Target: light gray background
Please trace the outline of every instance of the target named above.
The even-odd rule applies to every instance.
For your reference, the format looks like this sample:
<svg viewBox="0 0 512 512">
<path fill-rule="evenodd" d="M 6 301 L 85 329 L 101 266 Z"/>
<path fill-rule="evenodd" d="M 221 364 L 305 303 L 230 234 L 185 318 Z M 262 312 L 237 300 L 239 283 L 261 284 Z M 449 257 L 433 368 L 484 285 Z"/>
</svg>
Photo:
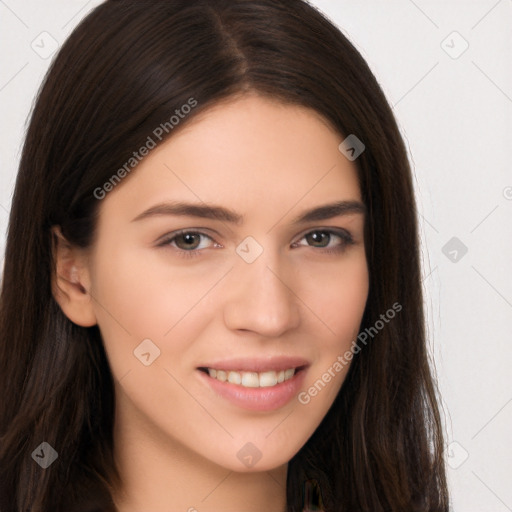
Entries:
<svg viewBox="0 0 512 512">
<path fill-rule="evenodd" d="M 510 438 L 512 419 L 512 380 L 509 369 L 512 361 L 512 283 L 510 272 L 512 257 L 512 173 L 510 163 L 512 134 L 512 0 L 446 1 L 420 0 L 366 1 L 358 0 L 316 0 L 311 2 L 325 12 L 343 31 L 368 62 L 393 107 L 413 163 L 420 215 L 429 339 L 439 381 L 446 421 L 447 457 L 454 512 L 512 512 L 512 445 Z M 26 122 L 36 92 L 51 59 L 44 54 L 63 41 L 83 16 L 101 1 L 71 0 L 0 0 L 0 44 L 2 63 L 0 74 L 0 103 L 2 110 L 0 141 L 0 250 L 3 257 L 9 208 Z"/>
</svg>

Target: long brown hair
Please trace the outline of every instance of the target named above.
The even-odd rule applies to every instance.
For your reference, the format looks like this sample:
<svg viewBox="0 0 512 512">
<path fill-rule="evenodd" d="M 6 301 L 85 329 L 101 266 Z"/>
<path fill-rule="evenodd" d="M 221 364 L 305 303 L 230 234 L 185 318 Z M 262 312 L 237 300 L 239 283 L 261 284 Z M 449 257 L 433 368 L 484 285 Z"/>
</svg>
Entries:
<svg viewBox="0 0 512 512">
<path fill-rule="evenodd" d="M 316 431 L 288 464 L 287 512 L 302 512 L 306 482 L 314 481 L 326 511 L 338 512 L 447 512 L 448 505 L 442 425 L 426 347 L 417 221 L 411 173 L 406 150 L 387 100 L 364 59 L 338 28 L 304 0 L 110 0 L 96 7 L 73 31 L 54 60 L 39 91 L 26 136 L 10 213 L 0 307 L 0 387 L 2 394 L 0 413 L 0 512 L 112 510 L 111 491 L 121 480 L 113 459 L 114 386 L 98 327 L 81 328 L 67 319 L 52 296 L 51 281 L 55 268 L 51 227 L 58 225 L 69 242 L 84 248 L 94 243 L 99 202 L 93 191 L 102 186 L 163 121 L 193 97 L 198 104 L 180 123 L 180 127 L 218 101 L 249 91 L 316 110 L 335 127 L 342 139 L 354 133 L 366 147 L 356 161 L 362 196 L 368 212 L 364 233 L 371 286 L 360 331 L 371 327 L 395 302 L 403 308 L 354 358 L 339 395 Z M 45 441 L 58 452 L 58 462 L 43 470 L 31 455 Z"/>
</svg>

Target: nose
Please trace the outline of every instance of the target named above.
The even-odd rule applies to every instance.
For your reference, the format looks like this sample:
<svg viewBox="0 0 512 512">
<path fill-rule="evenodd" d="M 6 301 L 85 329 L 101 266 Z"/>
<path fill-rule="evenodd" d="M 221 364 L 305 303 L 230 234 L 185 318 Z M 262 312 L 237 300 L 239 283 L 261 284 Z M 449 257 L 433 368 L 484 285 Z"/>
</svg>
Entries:
<svg viewBox="0 0 512 512">
<path fill-rule="evenodd" d="M 226 284 L 229 291 L 228 298 L 224 305 L 224 321 L 227 327 L 232 330 L 243 330 L 252 331 L 262 336 L 269 337 L 278 337 L 298 326 L 300 321 L 299 307 L 300 301 L 293 288 L 293 278 L 290 268 L 284 268 L 277 259 L 269 255 L 270 250 L 266 250 L 253 262 L 238 261 L 230 275 L 230 282 Z"/>
</svg>

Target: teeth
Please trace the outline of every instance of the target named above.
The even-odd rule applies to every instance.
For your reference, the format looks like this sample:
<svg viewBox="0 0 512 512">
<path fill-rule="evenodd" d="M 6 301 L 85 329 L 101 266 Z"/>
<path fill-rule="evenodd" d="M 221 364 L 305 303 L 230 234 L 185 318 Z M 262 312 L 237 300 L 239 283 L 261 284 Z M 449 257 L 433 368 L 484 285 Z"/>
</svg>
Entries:
<svg viewBox="0 0 512 512">
<path fill-rule="evenodd" d="M 286 369 L 284 375 L 284 379 L 287 380 L 293 376 L 295 371 L 295 369 Z"/>
<path fill-rule="evenodd" d="M 277 383 L 277 375 L 275 371 L 267 371 L 269 372 L 264 372 L 259 375 L 259 383 L 260 387 L 266 387 L 275 386 Z M 294 370 L 291 371 L 294 372 Z"/>
<path fill-rule="evenodd" d="M 258 387 L 260 386 L 260 382 L 259 378 L 258 373 L 254 372 L 243 372 L 241 375 L 241 384 L 245 387 Z"/>
<path fill-rule="evenodd" d="M 216 378 L 221 381 L 225 381 L 227 380 L 227 376 L 225 371 L 219 370 L 217 371 L 216 372 Z M 211 373 L 210 376 L 212 376 Z M 214 369 L 213 371 L 215 371 Z M 210 372 L 210 369 L 209 370 Z"/>
<path fill-rule="evenodd" d="M 231 371 L 230 371 L 228 375 L 228 382 L 235 384 L 241 384 L 242 378 L 241 374 L 237 372 Z"/>
<path fill-rule="evenodd" d="M 227 382 L 252 388 L 259 387 L 271 387 L 290 379 L 295 375 L 295 368 L 291 368 L 286 370 L 277 371 L 267 371 L 259 373 L 255 372 L 245 372 L 216 370 L 212 368 L 208 368 L 208 372 L 211 377 L 224 382 L 229 381 Z"/>
</svg>

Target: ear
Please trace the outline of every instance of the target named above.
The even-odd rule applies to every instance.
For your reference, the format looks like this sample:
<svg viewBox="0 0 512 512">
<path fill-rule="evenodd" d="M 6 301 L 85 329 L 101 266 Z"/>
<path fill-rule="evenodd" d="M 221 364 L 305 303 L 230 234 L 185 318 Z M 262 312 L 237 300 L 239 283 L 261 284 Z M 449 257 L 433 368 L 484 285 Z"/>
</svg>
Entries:
<svg viewBox="0 0 512 512">
<path fill-rule="evenodd" d="M 96 325 L 97 321 L 92 302 L 92 298 L 88 291 L 90 287 L 90 280 L 86 257 L 82 250 L 71 245 L 62 234 L 59 226 L 53 226 L 51 230 L 53 243 L 53 257 L 54 267 L 52 275 L 52 293 L 63 312 L 72 322 L 80 326 L 87 327 Z"/>
</svg>

